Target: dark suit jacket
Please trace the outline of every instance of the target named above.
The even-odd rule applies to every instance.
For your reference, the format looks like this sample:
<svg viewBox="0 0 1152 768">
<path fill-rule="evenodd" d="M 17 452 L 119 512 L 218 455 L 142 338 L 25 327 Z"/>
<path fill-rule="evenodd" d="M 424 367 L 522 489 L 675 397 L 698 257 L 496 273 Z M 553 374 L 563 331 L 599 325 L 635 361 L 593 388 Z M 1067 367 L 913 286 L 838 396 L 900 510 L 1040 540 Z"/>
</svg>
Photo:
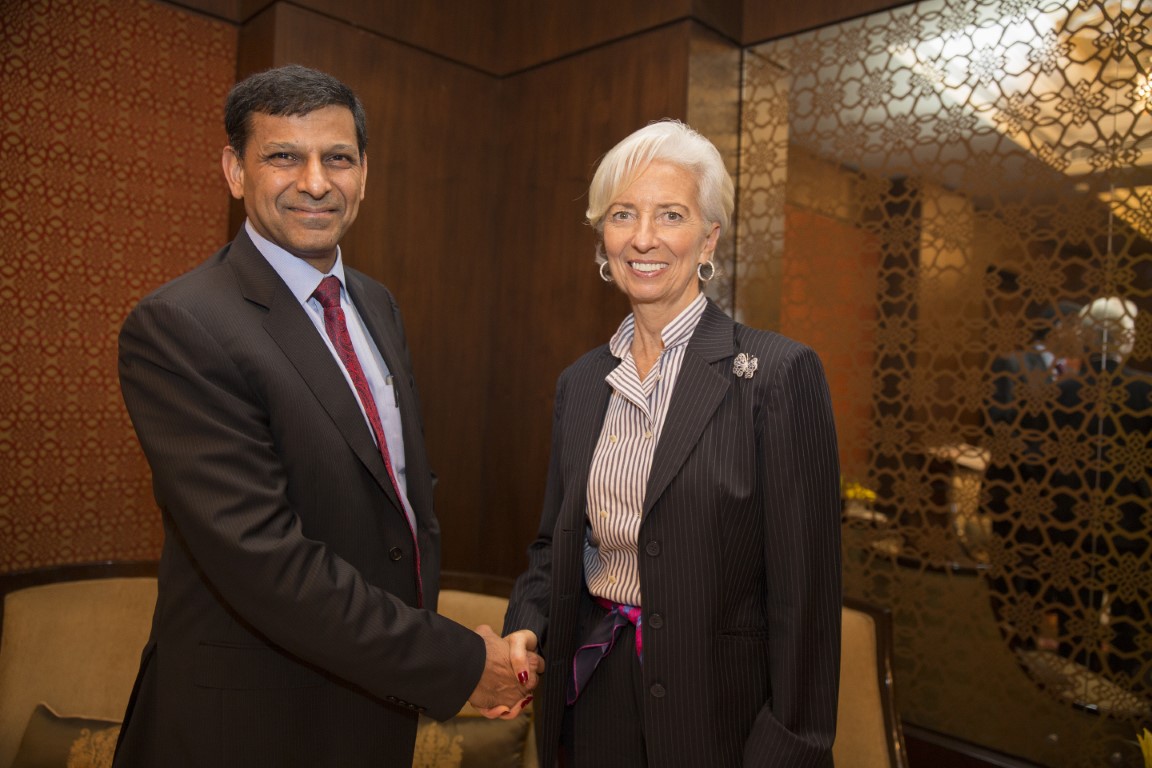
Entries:
<svg viewBox="0 0 1152 768">
<path fill-rule="evenodd" d="M 689 343 L 649 477 L 638 545 L 644 616 L 644 684 L 653 693 L 644 700 L 644 730 L 649 766 L 830 766 L 836 719 L 840 647 L 841 587 L 837 448 L 828 392 L 819 360 L 811 349 L 776 334 L 741 327 L 710 303 Z M 567 679 L 571 673 L 583 579 L 582 553 L 586 526 L 586 490 L 592 455 L 612 391 L 604 377 L 620 363 L 605 346 L 588 353 L 561 375 L 556 395 L 551 459 L 541 527 L 529 551 L 529 570 L 518 580 L 505 622 L 505 632 L 528 627 L 540 636 L 547 667 L 537 698 L 541 765 L 555 764 Z M 732 364 L 738 351 L 757 357 L 759 366 L 752 379 L 736 378 Z"/>
<path fill-rule="evenodd" d="M 165 529 L 156 612 L 118 750 L 117 766 L 340 766 L 409 766 L 419 711 L 442 719 L 454 715 L 478 682 L 486 656 L 481 638 L 442 617 L 418 609 L 412 535 L 356 399 L 326 344 L 287 287 L 241 229 L 236 239 L 204 264 L 144 298 L 128 317 L 120 335 L 120 375 L 125 401 L 150 466 Z M 394 299 L 383 286 L 348 268 L 347 289 L 395 378 L 402 411 L 409 497 L 418 520 L 426 608 L 434 607 L 438 591 L 439 531 L 432 509 L 432 481 L 402 324 Z"/>
</svg>

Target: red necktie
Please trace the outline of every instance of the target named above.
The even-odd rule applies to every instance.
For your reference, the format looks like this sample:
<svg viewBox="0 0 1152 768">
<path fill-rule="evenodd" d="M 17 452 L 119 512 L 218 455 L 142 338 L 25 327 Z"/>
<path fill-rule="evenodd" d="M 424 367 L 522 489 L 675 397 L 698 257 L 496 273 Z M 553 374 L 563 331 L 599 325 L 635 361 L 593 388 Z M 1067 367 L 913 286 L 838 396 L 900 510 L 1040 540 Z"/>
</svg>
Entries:
<svg viewBox="0 0 1152 768">
<path fill-rule="evenodd" d="M 312 295 L 323 307 L 326 332 L 351 379 L 375 436 L 389 478 L 402 507 L 401 511 L 407 522 L 407 514 L 403 509 L 404 497 L 396 481 L 381 422 L 369 384 L 353 347 L 340 301 L 340 280 L 333 275 L 323 279 Z M 422 607 L 422 586 L 419 549 L 415 528 L 409 523 L 412 532 L 415 557 L 418 605 Z"/>
</svg>

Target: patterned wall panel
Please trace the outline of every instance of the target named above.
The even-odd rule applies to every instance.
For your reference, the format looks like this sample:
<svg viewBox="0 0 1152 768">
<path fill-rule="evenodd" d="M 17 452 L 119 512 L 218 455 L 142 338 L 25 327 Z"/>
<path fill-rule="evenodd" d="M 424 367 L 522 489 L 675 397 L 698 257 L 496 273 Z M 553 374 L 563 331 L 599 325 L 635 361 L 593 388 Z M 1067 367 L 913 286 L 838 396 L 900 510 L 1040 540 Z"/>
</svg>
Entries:
<svg viewBox="0 0 1152 768">
<path fill-rule="evenodd" d="M 931 0 L 758 46 L 745 53 L 736 298 L 737 312 L 753 325 L 776 327 L 815 346 L 827 365 L 836 406 L 845 478 L 845 583 L 848 594 L 891 607 L 896 622 L 898 702 L 905 720 L 1051 766 L 1141 765 L 1135 734 L 1152 719 L 1152 246 L 1152 8 L 1138 0 Z"/>
<path fill-rule="evenodd" d="M 0 104 L 0 173 L 6 181 L 0 196 L 0 423 L 0 571 L 111 558 L 149 558 L 158 555 L 161 533 L 148 473 L 120 397 L 116 374 L 116 336 L 124 316 L 139 297 L 205 258 L 227 239 L 228 194 L 219 169 L 219 152 L 225 141 L 220 112 L 236 66 L 236 32 L 232 26 L 146 0 L 0 0 Z"/>
</svg>

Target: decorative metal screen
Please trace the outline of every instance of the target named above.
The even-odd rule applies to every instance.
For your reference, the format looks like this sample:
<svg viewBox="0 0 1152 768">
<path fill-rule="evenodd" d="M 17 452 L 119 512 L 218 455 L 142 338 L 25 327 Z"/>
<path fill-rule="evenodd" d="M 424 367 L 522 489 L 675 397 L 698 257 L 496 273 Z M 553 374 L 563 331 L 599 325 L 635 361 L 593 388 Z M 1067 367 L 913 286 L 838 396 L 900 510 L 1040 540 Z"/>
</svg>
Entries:
<svg viewBox="0 0 1152 768">
<path fill-rule="evenodd" d="M 735 290 L 736 316 L 751 325 L 778 329 L 815 347 L 826 365 L 836 410 L 844 479 L 845 588 L 848 594 L 892 608 L 896 627 L 898 703 L 904 720 L 1050 766 L 1141 765 L 1136 733 L 1152 721 L 1152 376 L 1152 10 L 1146 0 L 1055 2 L 1012 0 L 940 0 L 920 3 L 758 46 L 745 52 Z"/>
</svg>

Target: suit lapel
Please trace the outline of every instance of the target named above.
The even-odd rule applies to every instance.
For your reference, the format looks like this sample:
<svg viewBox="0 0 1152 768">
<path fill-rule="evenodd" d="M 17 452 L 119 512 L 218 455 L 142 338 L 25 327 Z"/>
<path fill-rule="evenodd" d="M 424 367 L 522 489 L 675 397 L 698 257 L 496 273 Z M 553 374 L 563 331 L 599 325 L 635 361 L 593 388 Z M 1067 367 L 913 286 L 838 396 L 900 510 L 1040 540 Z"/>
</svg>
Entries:
<svg viewBox="0 0 1152 768">
<path fill-rule="evenodd" d="M 646 516 L 684 463 L 731 386 L 733 375 L 727 362 L 733 355 L 733 321 L 710 301 L 685 351 L 660 439 L 656 448 L 646 490 L 643 512 Z"/>
<path fill-rule="evenodd" d="M 263 257 L 242 228 L 232 244 L 228 257 L 245 299 L 267 308 L 268 313 L 264 322 L 265 330 L 297 370 L 302 379 L 331 418 L 353 451 L 374 477 L 398 509 L 402 509 L 358 402 L 339 366 L 313 324 L 277 273 Z"/>
<path fill-rule="evenodd" d="M 345 275 L 349 293 L 358 312 L 393 378 L 392 383 L 400 406 L 405 456 L 407 493 L 415 514 L 427 524 L 431 524 L 432 494 L 430 481 L 431 471 L 427 464 L 422 427 L 419 417 L 419 403 L 409 375 L 407 357 L 403 350 L 404 340 L 399 336 L 391 312 L 391 306 L 384 301 L 369 300 L 365 276 L 346 267 Z"/>
</svg>

